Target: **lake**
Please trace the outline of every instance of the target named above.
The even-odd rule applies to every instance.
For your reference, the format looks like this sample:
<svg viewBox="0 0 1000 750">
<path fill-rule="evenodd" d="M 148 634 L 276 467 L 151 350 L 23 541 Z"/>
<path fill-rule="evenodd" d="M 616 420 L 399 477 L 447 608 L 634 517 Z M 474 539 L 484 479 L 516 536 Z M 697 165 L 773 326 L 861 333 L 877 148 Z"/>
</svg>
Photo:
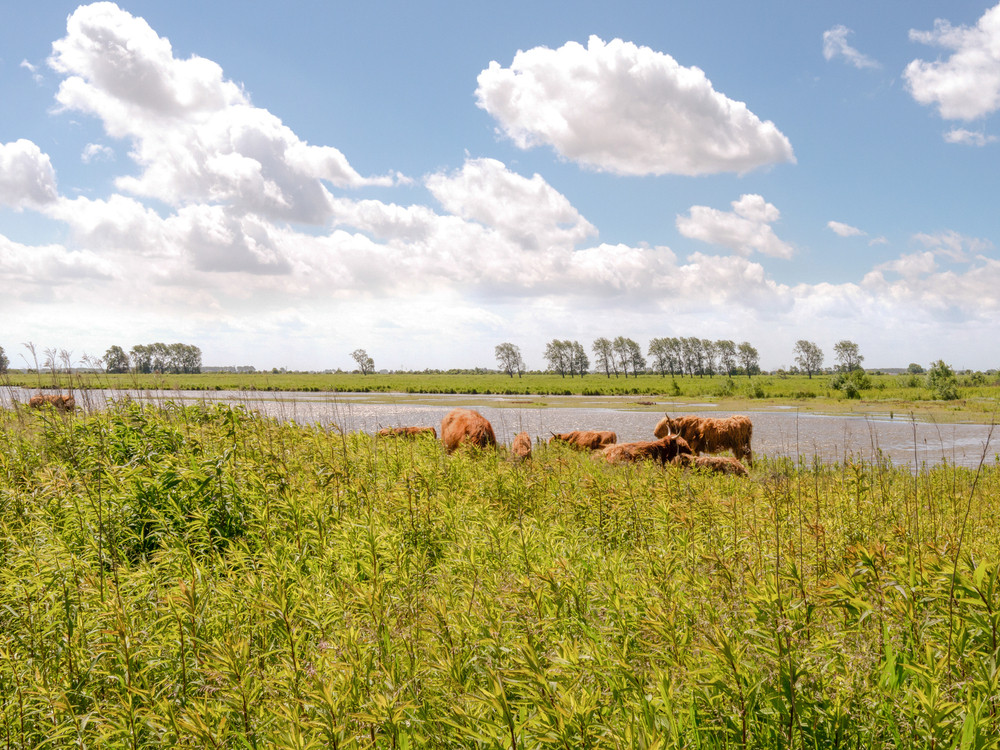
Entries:
<svg viewBox="0 0 1000 750">
<path fill-rule="evenodd" d="M 720 411 L 715 404 L 679 404 L 666 399 L 628 397 L 592 399 L 586 397 L 387 394 L 351 394 L 245 391 L 91 391 L 76 391 L 77 405 L 85 409 L 103 409 L 108 400 L 129 399 L 160 404 L 172 401 L 187 404 L 223 402 L 237 404 L 275 418 L 371 433 L 383 427 L 430 425 L 439 428 L 442 417 L 453 408 L 463 406 L 476 409 L 492 423 L 499 442 L 509 443 L 517 432 L 526 431 L 533 437 L 547 440 L 552 433 L 580 429 L 615 430 L 620 442 L 653 439 L 653 428 L 664 413 L 727 416 L 734 412 Z M 908 416 L 872 415 L 863 416 L 827 415 L 788 408 L 738 412 L 749 416 L 754 423 L 753 446 L 754 453 L 811 461 L 816 457 L 829 464 L 850 459 L 874 460 L 880 453 L 897 465 L 937 464 L 943 461 L 975 468 L 985 454 L 987 463 L 994 463 L 1000 450 L 1000 433 L 991 439 L 989 425 L 953 424 L 913 421 Z M 2 386 L 0 390 L 0 406 L 27 402 L 34 390 Z"/>
</svg>

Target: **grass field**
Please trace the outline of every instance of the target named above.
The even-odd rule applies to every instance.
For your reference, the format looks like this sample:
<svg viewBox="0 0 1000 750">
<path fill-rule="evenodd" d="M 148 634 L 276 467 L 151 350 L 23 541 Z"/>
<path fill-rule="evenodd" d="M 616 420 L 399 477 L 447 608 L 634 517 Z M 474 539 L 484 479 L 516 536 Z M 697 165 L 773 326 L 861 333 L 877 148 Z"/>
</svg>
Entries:
<svg viewBox="0 0 1000 750">
<path fill-rule="evenodd" d="M 285 391 L 380 394 L 384 393 L 486 395 L 575 395 L 599 398 L 629 396 L 695 403 L 710 400 L 729 410 L 752 409 L 777 404 L 792 404 L 802 409 L 835 412 L 897 411 L 942 421 L 993 422 L 1000 402 L 1000 382 L 995 376 L 978 373 L 958 376 L 954 400 L 940 400 L 921 375 L 867 374 L 866 387 L 850 394 L 834 387 L 832 375 L 764 375 L 751 378 L 723 376 L 693 377 L 641 375 L 637 378 L 609 378 L 598 375 L 569 378 L 547 373 L 529 373 L 518 379 L 499 374 L 443 373 L 360 374 L 264 373 L 236 374 L 231 373 L 123 375 L 93 374 L 60 374 L 8 372 L 0 385 L 67 390 L 71 388 L 106 388 L 148 390 L 166 392 L 182 390 Z"/>
<path fill-rule="evenodd" d="M 690 473 L 673 467 L 607 466 L 567 449 L 538 446 L 530 463 L 510 464 L 502 452 L 444 454 L 435 440 L 387 441 L 264 419 L 232 406 L 145 408 L 133 403 L 90 415 L 16 408 L 0 415 L 0 747 L 671 748 L 991 748 L 1000 746 L 1000 529 L 995 521 L 1000 474 L 994 466 L 969 471 L 946 464 L 914 474 L 885 464 L 801 465 L 759 457 L 749 479 Z"/>
</svg>

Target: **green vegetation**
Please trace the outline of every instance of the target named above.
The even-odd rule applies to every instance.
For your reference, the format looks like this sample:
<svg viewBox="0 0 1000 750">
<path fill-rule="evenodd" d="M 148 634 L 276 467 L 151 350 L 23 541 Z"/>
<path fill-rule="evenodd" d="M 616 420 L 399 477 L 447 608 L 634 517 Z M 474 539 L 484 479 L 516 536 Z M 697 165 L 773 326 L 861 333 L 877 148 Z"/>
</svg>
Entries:
<svg viewBox="0 0 1000 750">
<path fill-rule="evenodd" d="M 498 452 L 444 454 L 436 440 L 386 440 L 263 419 L 240 408 L 124 405 L 92 415 L 0 409 L 0 745 L 4 747 L 667 748 L 999 747 L 1000 738 L 1000 534 L 993 505 L 1000 492 L 1000 471 L 991 463 L 976 471 L 945 465 L 912 473 L 886 464 L 802 465 L 760 457 L 749 480 L 640 466 L 610 467 L 568 449 L 539 446 L 531 463 L 513 464 Z"/>
</svg>

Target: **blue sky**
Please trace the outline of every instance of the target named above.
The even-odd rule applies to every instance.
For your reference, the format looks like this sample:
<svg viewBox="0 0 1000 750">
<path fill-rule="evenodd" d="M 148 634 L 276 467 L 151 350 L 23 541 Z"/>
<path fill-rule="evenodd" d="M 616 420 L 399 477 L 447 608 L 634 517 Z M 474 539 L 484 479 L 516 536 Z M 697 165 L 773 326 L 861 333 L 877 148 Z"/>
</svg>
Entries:
<svg viewBox="0 0 1000 750">
<path fill-rule="evenodd" d="M 790 366 L 797 339 L 815 341 L 833 365 L 833 344 L 844 338 L 858 342 L 867 366 L 890 367 L 943 359 L 959 369 L 1000 367 L 999 169 L 1000 6 L 981 2 L 543 3 L 162 3 L 16 3 L 0 2 L 0 342 L 16 367 L 28 342 L 94 357 L 113 345 L 180 341 L 201 346 L 205 363 L 305 369 L 352 368 L 351 350 L 365 347 L 379 368 L 494 366 L 494 345 L 515 342 L 531 367 L 540 367 L 546 341 L 626 335 L 644 345 L 658 335 L 727 339 L 755 344 L 765 368 Z"/>
</svg>

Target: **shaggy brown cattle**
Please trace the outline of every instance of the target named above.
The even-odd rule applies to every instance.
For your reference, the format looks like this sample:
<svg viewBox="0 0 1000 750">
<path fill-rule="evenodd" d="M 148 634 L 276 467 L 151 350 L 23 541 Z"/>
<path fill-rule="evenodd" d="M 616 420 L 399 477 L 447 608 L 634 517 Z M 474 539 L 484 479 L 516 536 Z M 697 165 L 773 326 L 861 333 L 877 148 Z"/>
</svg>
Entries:
<svg viewBox="0 0 1000 750">
<path fill-rule="evenodd" d="M 531 458 L 532 452 L 532 443 L 531 438 L 526 431 L 522 431 L 515 436 L 512 443 L 511 450 L 512 455 L 517 459 L 523 461 Z"/>
<path fill-rule="evenodd" d="M 50 405 L 57 409 L 65 411 L 69 411 L 75 409 L 75 399 L 72 395 L 52 394 L 37 394 L 29 399 L 28 406 L 36 408 L 40 408 L 46 405 Z"/>
<path fill-rule="evenodd" d="M 748 417 L 740 415 L 723 418 L 708 418 L 689 415 L 673 418 L 666 415 L 654 428 L 654 433 L 659 439 L 673 433 L 682 437 L 688 442 L 694 453 L 718 453 L 730 449 L 736 458 L 752 465 L 751 441 L 752 437 L 752 422 Z"/>
<path fill-rule="evenodd" d="M 383 428 L 377 432 L 377 437 L 416 437 L 424 435 L 429 435 L 436 439 L 437 437 L 437 430 L 432 426 L 411 426 L 409 427 Z"/>
<path fill-rule="evenodd" d="M 621 463 L 636 462 L 642 460 L 653 460 L 661 464 L 675 463 L 683 457 L 692 455 L 691 449 L 683 438 L 674 435 L 670 435 L 659 440 L 653 441 L 642 441 L 610 445 L 606 447 L 599 453 L 595 453 L 595 458 L 600 456 L 609 463 Z"/>
<path fill-rule="evenodd" d="M 574 431 L 566 433 L 553 433 L 549 441 L 550 445 L 556 442 L 563 442 L 578 450 L 600 450 L 610 445 L 617 443 L 616 433 L 609 431 Z"/>
<path fill-rule="evenodd" d="M 684 456 L 680 462 L 684 466 L 709 472 L 728 474 L 739 476 L 748 476 L 748 471 L 740 461 L 733 457 L 725 456 Z"/>
<path fill-rule="evenodd" d="M 489 421 L 476 411 L 467 409 L 454 409 L 443 418 L 441 425 L 441 439 L 445 449 L 449 454 L 462 445 L 470 445 L 482 448 L 497 445 L 496 438 L 492 427 Z"/>
</svg>

